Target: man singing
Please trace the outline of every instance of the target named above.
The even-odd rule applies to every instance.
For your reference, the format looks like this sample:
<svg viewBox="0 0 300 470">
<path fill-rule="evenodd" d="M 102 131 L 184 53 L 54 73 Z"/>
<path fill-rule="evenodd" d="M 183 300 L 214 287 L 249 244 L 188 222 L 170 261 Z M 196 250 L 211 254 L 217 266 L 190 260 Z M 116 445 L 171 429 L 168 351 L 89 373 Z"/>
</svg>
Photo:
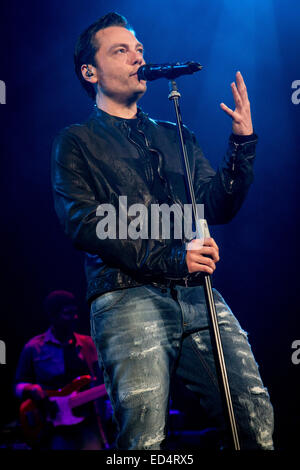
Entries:
<svg viewBox="0 0 300 470">
<path fill-rule="evenodd" d="M 187 200 L 176 127 L 173 123 L 150 119 L 136 104 L 146 91 L 146 82 L 138 78 L 137 71 L 144 63 L 143 48 L 125 18 L 115 13 L 109 13 L 88 27 L 79 37 L 75 50 L 75 69 L 80 82 L 95 103 L 93 112 L 85 123 L 72 125 L 61 131 L 54 142 L 52 176 L 56 211 L 66 233 L 71 239 L 75 247 L 85 252 L 85 266 L 88 286 L 87 297 L 91 307 L 91 334 L 95 343 L 118 430 L 116 444 L 119 449 L 160 449 L 165 443 L 171 378 L 177 376 L 196 397 L 220 432 L 223 448 L 228 444 L 210 339 L 203 285 L 203 273 L 212 274 L 219 259 L 219 249 L 213 238 L 205 238 L 203 244 L 183 238 L 112 236 L 99 236 L 100 207 L 108 203 L 116 209 L 117 234 L 124 229 L 119 222 L 120 198 L 126 196 L 128 207 L 139 203 L 150 210 L 152 204 L 187 204 Z M 193 133 L 185 128 L 185 138 L 197 204 L 204 204 L 205 217 L 210 225 L 229 222 L 241 207 L 253 178 L 253 166 L 257 137 L 253 132 L 248 96 L 242 75 L 238 72 L 232 90 L 236 108 L 232 110 L 222 103 L 221 108 L 232 118 L 233 128 L 226 155 L 216 172 L 204 157 Z M 213 289 L 238 432 L 242 449 L 272 449 L 273 412 L 268 393 L 262 382 L 246 334 L 218 291 Z M 133 220 L 128 211 L 126 225 Z"/>
</svg>

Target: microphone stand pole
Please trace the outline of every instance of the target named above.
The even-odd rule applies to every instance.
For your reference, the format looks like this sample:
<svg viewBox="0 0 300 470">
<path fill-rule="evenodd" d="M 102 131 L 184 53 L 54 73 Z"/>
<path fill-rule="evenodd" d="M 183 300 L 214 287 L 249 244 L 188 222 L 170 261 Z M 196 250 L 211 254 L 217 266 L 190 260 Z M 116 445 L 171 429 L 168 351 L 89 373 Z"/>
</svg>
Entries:
<svg viewBox="0 0 300 470">
<path fill-rule="evenodd" d="M 204 276 L 204 289 L 209 322 L 210 326 L 211 339 L 217 373 L 218 383 L 226 421 L 228 427 L 231 432 L 231 443 L 234 450 L 240 450 L 239 438 L 233 409 L 231 395 L 228 380 L 222 345 L 217 316 L 213 295 L 210 275 L 205 273 Z M 200 219 L 198 217 L 197 207 L 194 192 L 187 153 L 183 133 L 182 121 L 179 103 L 180 94 L 177 88 L 177 83 L 173 80 L 169 80 L 170 92 L 168 96 L 169 100 L 173 101 L 176 113 L 177 125 L 181 147 L 181 153 L 184 167 L 188 193 L 188 198 L 192 203 L 192 212 L 196 230 L 197 238 L 202 238 L 206 228 L 206 236 L 210 236 L 205 219 L 202 219 L 202 228 Z"/>
</svg>

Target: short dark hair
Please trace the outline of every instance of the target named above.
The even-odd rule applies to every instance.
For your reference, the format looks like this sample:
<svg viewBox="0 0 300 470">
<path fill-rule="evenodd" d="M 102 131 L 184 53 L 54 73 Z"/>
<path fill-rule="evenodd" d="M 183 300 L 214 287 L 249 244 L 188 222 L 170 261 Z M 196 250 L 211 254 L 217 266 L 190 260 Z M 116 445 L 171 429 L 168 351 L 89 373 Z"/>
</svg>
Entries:
<svg viewBox="0 0 300 470">
<path fill-rule="evenodd" d="M 90 64 L 96 67 L 95 56 L 100 46 L 95 39 L 95 35 L 99 30 L 107 28 L 111 26 L 120 26 L 132 31 L 133 31 L 132 27 L 128 23 L 125 17 L 114 12 L 110 12 L 97 20 L 81 33 L 76 43 L 74 54 L 74 58 L 75 72 L 81 84 L 86 91 L 89 97 L 94 100 L 96 98 L 96 94 L 94 86 L 83 78 L 81 68 L 83 64 Z"/>
</svg>

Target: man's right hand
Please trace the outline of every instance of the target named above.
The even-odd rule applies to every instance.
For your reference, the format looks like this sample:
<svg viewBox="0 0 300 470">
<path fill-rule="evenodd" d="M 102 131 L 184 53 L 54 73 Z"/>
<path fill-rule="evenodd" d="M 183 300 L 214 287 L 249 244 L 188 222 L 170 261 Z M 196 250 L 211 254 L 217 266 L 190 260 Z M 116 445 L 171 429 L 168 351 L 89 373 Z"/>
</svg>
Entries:
<svg viewBox="0 0 300 470">
<path fill-rule="evenodd" d="M 28 384 L 24 387 L 23 391 L 23 395 L 22 395 L 24 399 L 30 398 L 35 401 L 40 401 L 47 397 L 47 393 L 43 390 L 39 384 Z"/>
<path fill-rule="evenodd" d="M 186 262 L 189 272 L 190 273 L 196 272 L 200 271 L 206 273 L 211 274 L 215 271 L 216 267 L 215 263 L 220 260 L 219 253 L 219 249 L 216 243 L 213 238 L 205 238 L 203 239 L 195 239 L 188 243 L 187 247 Z"/>
</svg>

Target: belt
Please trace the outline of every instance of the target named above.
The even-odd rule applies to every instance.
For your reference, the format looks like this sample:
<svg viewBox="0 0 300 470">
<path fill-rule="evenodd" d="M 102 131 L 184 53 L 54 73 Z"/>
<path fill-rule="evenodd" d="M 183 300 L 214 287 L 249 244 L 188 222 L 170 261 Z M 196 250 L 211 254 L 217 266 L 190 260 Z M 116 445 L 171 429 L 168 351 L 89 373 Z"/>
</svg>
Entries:
<svg viewBox="0 0 300 470">
<path fill-rule="evenodd" d="M 174 288 L 174 286 L 178 285 L 186 287 L 192 287 L 200 285 L 203 285 L 203 274 L 199 272 L 196 272 L 198 273 L 188 275 L 187 277 L 179 279 L 163 279 L 156 281 L 151 282 L 151 285 L 161 288 Z"/>
</svg>

